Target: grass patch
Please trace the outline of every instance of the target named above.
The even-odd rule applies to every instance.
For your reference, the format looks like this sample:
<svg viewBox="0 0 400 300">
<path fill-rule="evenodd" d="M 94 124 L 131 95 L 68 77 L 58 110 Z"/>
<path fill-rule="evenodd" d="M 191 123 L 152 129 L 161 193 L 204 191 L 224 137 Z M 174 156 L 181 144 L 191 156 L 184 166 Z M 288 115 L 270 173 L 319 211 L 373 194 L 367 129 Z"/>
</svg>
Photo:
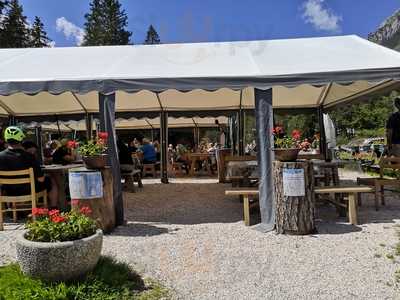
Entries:
<svg viewBox="0 0 400 300">
<path fill-rule="evenodd" d="M 145 281 L 126 264 L 117 262 L 113 259 L 108 257 L 102 257 L 99 262 L 94 271 L 87 275 L 86 278 L 80 281 L 64 283 L 46 283 L 36 279 L 33 279 L 24 275 L 17 264 L 12 264 L 4 267 L 0 267 L 0 300 L 15 300 L 36 299 L 45 300 L 49 299 L 76 300 L 90 300 L 94 299 L 109 300 L 121 300 L 134 299 L 145 300 L 166 299 L 170 298 L 170 292 L 155 281 Z"/>
</svg>

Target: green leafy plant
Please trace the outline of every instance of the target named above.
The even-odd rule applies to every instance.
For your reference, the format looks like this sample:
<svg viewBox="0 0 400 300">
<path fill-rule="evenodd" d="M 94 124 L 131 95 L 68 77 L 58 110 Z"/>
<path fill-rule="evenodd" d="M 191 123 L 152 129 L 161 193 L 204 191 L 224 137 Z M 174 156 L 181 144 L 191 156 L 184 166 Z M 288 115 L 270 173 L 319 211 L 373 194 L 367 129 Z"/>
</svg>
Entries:
<svg viewBox="0 0 400 300">
<path fill-rule="evenodd" d="M 274 148 L 287 149 L 300 148 L 301 141 L 300 140 L 301 136 L 301 132 L 298 130 L 293 130 L 291 136 L 287 136 L 284 131 L 283 127 L 279 126 L 277 126 L 273 129 L 274 141 Z"/>
<path fill-rule="evenodd" d="M 89 217 L 91 211 L 89 207 L 85 206 L 78 210 L 74 210 L 66 213 L 62 213 L 58 210 L 48 210 L 44 208 L 35 208 L 32 210 L 32 214 L 36 220 L 31 221 L 26 224 L 26 228 L 28 229 L 27 233 L 25 237 L 29 240 L 39 242 L 56 242 L 71 241 L 84 238 L 92 235 L 96 232 L 97 226 L 95 221 Z"/>
<path fill-rule="evenodd" d="M 87 142 L 79 145 L 78 152 L 83 156 L 93 156 L 100 155 L 106 152 L 107 148 L 107 142 L 108 134 L 105 132 L 99 132 L 97 138 L 94 140 L 90 140 Z"/>
<path fill-rule="evenodd" d="M 152 280 L 144 280 L 128 265 L 124 263 L 118 262 L 114 259 L 109 257 L 101 257 L 95 269 L 80 281 L 72 282 L 49 283 L 25 276 L 21 271 L 17 264 L 0 267 L 0 300 L 30 299 L 47 300 L 54 299 L 81 299 L 79 300 L 100 299 L 118 300 L 137 299 L 144 300 L 169 299 L 171 295 L 169 291 L 158 283 Z"/>
</svg>

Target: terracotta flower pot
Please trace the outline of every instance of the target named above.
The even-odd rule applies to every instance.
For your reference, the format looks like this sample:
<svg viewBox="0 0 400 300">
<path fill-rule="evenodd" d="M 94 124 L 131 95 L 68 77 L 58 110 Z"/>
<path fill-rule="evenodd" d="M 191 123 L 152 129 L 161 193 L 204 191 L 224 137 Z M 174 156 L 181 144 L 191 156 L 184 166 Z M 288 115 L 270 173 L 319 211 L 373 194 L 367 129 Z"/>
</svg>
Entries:
<svg viewBox="0 0 400 300">
<path fill-rule="evenodd" d="M 108 155 L 106 154 L 99 154 L 101 155 L 87 156 L 83 156 L 82 158 L 86 168 L 89 169 L 103 169 L 107 165 L 107 161 Z"/>
<path fill-rule="evenodd" d="M 294 148 L 286 149 L 276 148 L 278 149 L 274 149 L 275 157 L 275 159 L 279 161 L 286 162 L 295 161 L 297 158 L 300 151 L 300 149 L 298 148 Z"/>
</svg>

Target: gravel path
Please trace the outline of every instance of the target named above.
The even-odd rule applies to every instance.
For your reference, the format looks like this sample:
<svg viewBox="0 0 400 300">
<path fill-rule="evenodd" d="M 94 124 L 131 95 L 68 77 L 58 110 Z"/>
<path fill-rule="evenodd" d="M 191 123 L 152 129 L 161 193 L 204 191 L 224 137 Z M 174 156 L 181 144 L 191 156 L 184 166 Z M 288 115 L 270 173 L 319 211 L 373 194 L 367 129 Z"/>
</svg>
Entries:
<svg viewBox="0 0 400 300">
<path fill-rule="evenodd" d="M 378 212 L 374 212 L 372 197 L 360 208 L 359 218 L 362 224 L 356 227 L 348 224 L 345 219 L 338 219 L 331 207 L 318 207 L 318 234 L 307 236 L 285 236 L 272 233 L 264 234 L 243 225 L 241 212 L 242 206 L 236 198 L 223 195 L 226 186 L 204 179 L 200 185 L 188 182 L 165 185 L 157 184 L 146 184 L 143 190 L 134 194 L 127 194 L 129 225 L 119 228 L 111 235 L 105 237 L 104 253 L 130 263 L 146 275 L 156 278 L 175 290 L 178 299 L 397 299 L 400 294 L 393 286 L 395 270 L 400 269 L 400 263 L 394 262 L 385 256 L 394 252 L 393 247 L 398 241 L 395 224 L 400 221 L 400 203 L 399 195 L 392 196 L 385 207 Z M 7 230 L 0 233 L 0 264 L 12 261 L 15 256 L 13 237 L 20 231 L 8 225 Z"/>
</svg>

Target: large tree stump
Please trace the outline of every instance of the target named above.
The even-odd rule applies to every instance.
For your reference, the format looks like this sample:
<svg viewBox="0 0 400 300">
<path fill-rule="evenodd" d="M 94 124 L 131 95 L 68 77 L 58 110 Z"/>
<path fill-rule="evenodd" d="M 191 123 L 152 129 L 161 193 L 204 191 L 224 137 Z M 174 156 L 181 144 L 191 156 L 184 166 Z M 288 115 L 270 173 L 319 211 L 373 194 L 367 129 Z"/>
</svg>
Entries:
<svg viewBox="0 0 400 300">
<path fill-rule="evenodd" d="M 105 168 L 97 171 L 101 171 L 103 183 L 103 198 L 81 199 L 73 199 L 79 201 L 71 201 L 72 209 L 76 209 L 78 210 L 82 207 L 87 206 L 91 208 L 92 212 L 89 216 L 97 221 L 100 228 L 106 233 L 111 232 L 115 227 L 115 220 L 116 216 L 115 211 L 113 197 L 113 179 L 112 172 L 110 168 Z"/>
<path fill-rule="evenodd" d="M 273 166 L 273 176 L 275 181 L 274 188 L 274 194 L 276 206 L 276 224 L 277 232 L 281 234 L 309 234 L 315 232 L 314 215 L 315 203 L 313 189 L 313 172 L 311 164 L 307 162 L 284 162 L 274 161 Z"/>
</svg>

